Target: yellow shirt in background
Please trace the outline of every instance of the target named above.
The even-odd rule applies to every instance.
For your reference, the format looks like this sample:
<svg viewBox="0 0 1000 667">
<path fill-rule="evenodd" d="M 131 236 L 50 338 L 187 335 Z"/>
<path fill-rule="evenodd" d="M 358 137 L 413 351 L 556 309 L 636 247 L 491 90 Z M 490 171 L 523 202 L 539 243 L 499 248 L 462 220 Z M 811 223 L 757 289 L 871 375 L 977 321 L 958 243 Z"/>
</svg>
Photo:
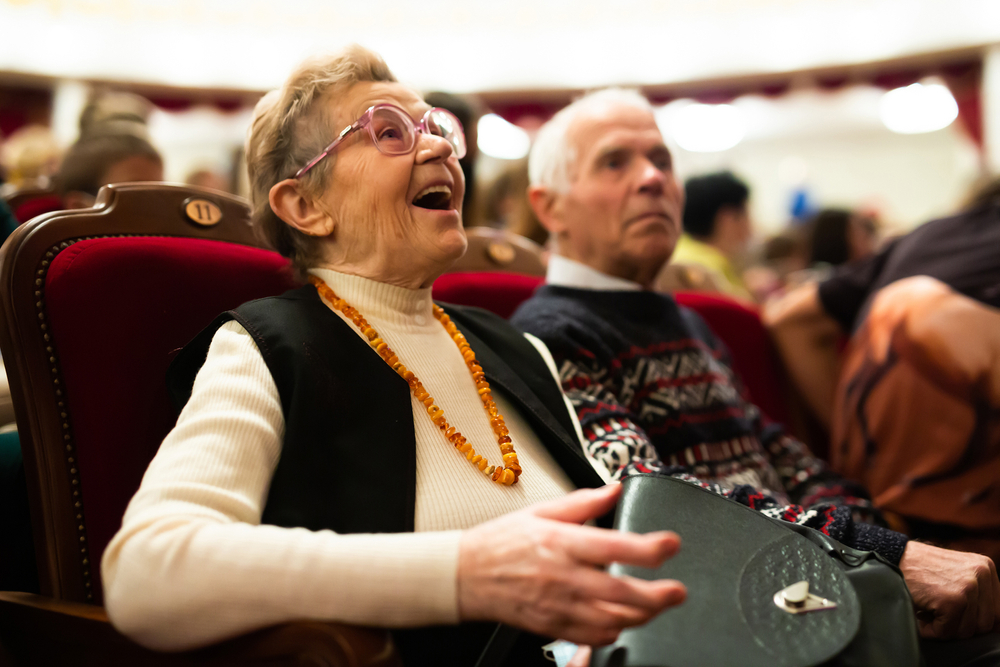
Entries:
<svg viewBox="0 0 1000 667">
<path fill-rule="evenodd" d="M 671 259 L 671 263 L 682 264 L 692 264 L 701 266 L 713 272 L 715 278 L 724 292 L 732 296 L 743 299 L 753 301 L 752 296 L 739 275 L 728 258 L 717 249 L 710 245 L 697 240 L 685 233 L 680 238 Z"/>
</svg>

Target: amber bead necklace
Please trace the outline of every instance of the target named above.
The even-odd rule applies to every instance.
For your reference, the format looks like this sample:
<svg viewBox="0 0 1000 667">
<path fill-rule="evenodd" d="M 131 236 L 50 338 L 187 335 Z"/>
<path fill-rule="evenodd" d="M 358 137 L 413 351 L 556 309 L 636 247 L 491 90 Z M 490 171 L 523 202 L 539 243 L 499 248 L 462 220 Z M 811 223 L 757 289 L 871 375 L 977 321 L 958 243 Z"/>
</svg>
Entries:
<svg viewBox="0 0 1000 667">
<path fill-rule="evenodd" d="M 436 405 L 433 398 L 412 371 L 407 369 L 388 345 L 365 319 L 358 310 L 339 297 L 323 280 L 315 276 L 309 276 L 309 281 L 314 285 L 321 296 L 336 310 L 352 321 L 373 348 L 393 370 L 407 382 L 415 398 L 423 404 L 431 421 L 441 430 L 448 441 L 469 461 L 496 483 L 509 486 L 516 483 L 522 471 L 507 428 L 491 394 L 490 386 L 467 340 L 447 314 L 434 303 L 433 308 L 434 316 L 443 326 L 457 346 L 468 367 L 493 429 L 502 455 L 503 465 L 491 466 L 485 457 L 477 453 L 465 437 L 448 423 L 441 408 Z"/>
</svg>

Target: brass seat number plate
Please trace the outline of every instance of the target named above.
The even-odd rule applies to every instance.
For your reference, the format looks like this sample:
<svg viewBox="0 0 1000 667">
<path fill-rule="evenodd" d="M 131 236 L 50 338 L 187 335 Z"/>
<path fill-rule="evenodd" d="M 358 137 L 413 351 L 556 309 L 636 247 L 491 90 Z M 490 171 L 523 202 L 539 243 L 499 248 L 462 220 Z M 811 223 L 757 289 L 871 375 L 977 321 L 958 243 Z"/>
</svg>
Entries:
<svg viewBox="0 0 1000 667">
<path fill-rule="evenodd" d="M 222 218 L 222 211 L 217 205 L 205 199 L 197 198 L 193 198 L 184 203 L 184 213 L 191 221 L 199 225 L 206 226 L 212 226 L 218 223 Z"/>
</svg>

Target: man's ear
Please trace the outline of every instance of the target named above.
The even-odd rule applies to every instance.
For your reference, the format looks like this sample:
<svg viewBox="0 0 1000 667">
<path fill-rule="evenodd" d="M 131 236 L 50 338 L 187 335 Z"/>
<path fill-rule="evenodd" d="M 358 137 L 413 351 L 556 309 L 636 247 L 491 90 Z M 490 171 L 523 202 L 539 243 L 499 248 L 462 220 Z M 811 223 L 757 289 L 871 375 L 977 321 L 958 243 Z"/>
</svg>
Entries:
<svg viewBox="0 0 1000 667">
<path fill-rule="evenodd" d="M 334 231 L 334 222 L 330 215 L 317 206 L 314 199 L 301 192 L 299 180 L 289 178 L 279 182 L 272 187 L 269 192 L 269 201 L 271 208 L 278 217 L 291 226 L 309 236 L 324 237 L 329 236 Z"/>
<path fill-rule="evenodd" d="M 549 233 L 554 235 L 562 233 L 566 228 L 562 214 L 561 197 L 547 186 L 529 186 L 527 193 L 529 203 L 540 223 Z"/>
</svg>

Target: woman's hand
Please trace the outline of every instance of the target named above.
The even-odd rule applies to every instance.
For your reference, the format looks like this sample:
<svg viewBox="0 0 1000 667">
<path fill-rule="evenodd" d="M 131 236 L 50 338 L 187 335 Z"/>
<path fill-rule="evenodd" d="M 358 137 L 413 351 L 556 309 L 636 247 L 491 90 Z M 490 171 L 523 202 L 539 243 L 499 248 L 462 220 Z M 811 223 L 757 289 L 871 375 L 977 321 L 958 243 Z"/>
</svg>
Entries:
<svg viewBox="0 0 1000 667">
<path fill-rule="evenodd" d="M 991 631 L 1000 615 L 1000 583 L 993 560 L 981 555 L 943 549 L 910 540 L 900 562 L 900 567 L 917 611 L 919 631 L 922 636 L 935 639 L 966 638 Z"/>
<path fill-rule="evenodd" d="M 613 561 L 653 569 L 677 552 L 681 541 L 673 532 L 659 532 L 640 535 L 578 525 L 611 511 L 620 495 L 620 485 L 613 484 L 597 489 L 576 491 L 562 498 L 517 511 L 467 530 L 461 539 L 458 572 L 459 613 L 462 620 L 491 620 L 580 644 L 603 645 L 613 642 L 623 628 L 644 624 L 665 609 L 684 601 L 687 591 L 681 583 L 672 580 L 648 581 L 630 577 L 613 577 L 600 569 Z"/>
</svg>

